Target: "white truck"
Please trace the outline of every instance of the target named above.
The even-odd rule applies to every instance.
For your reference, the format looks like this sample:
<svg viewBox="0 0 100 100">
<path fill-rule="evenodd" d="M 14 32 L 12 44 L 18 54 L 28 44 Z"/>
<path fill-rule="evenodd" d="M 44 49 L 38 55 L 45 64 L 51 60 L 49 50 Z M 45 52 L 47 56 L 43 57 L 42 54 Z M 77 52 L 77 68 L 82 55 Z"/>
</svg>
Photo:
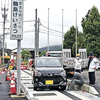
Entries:
<svg viewBox="0 0 100 100">
<path fill-rule="evenodd" d="M 75 57 L 71 57 L 71 49 L 63 49 L 63 51 L 52 51 L 46 52 L 46 56 L 48 56 L 57 57 L 64 66 L 64 67 L 68 74 L 69 74 L 70 71 L 74 71 L 74 61 Z M 87 60 L 88 62 L 87 57 L 87 53 L 86 49 L 79 49 L 80 58 L 82 59 L 82 69 L 85 69 L 87 66 Z M 63 52 L 63 53 L 62 54 L 62 52 Z M 63 60 L 62 61 L 62 59 L 63 59 Z"/>
</svg>

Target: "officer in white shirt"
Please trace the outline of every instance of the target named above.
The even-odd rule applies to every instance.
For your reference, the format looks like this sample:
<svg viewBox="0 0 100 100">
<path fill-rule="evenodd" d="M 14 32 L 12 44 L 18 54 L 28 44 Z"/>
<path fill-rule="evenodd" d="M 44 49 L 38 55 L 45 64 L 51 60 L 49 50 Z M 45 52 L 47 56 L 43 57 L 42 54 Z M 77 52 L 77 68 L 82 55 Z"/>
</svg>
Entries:
<svg viewBox="0 0 100 100">
<path fill-rule="evenodd" d="M 98 70 L 99 64 L 99 60 L 93 56 L 93 53 L 90 53 L 90 57 L 88 63 L 88 70 L 89 80 L 89 84 L 93 86 L 95 85 L 95 72 L 97 68 Z"/>
<path fill-rule="evenodd" d="M 76 55 L 76 59 L 74 60 L 75 72 L 77 72 L 81 73 L 81 69 L 82 61 L 79 57 L 81 56 L 78 54 Z"/>
</svg>

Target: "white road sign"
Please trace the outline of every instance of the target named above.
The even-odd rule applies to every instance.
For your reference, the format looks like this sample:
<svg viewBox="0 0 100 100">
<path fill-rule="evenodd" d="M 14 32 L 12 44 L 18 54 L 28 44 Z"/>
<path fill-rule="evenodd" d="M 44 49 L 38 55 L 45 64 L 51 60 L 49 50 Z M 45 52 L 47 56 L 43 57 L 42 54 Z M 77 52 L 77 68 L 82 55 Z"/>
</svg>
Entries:
<svg viewBox="0 0 100 100">
<path fill-rule="evenodd" d="M 16 40 L 20 40 L 23 39 L 23 5 L 24 1 L 22 0 L 12 0 L 11 3 L 11 26 L 10 39 Z"/>
</svg>

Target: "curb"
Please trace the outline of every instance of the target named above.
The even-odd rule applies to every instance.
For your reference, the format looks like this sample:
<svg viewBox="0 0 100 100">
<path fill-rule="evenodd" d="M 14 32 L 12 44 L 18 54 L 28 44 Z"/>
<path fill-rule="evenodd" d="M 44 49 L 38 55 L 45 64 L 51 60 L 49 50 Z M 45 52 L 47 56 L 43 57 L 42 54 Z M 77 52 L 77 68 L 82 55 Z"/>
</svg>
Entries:
<svg viewBox="0 0 100 100">
<path fill-rule="evenodd" d="M 83 90 L 86 92 L 97 95 L 98 94 L 99 94 L 94 87 L 84 84 L 82 87 L 82 91 Z"/>
<path fill-rule="evenodd" d="M 84 84 L 83 83 L 82 90 L 91 94 L 99 95 L 97 94 L 99 94 L 94 87 Z M 71 80 L 69 79 L 67 79 L 68 83 L 71 83 Z M 78 89 L 78 85 L 75 85 L 75 89 Z"/>
</svg>

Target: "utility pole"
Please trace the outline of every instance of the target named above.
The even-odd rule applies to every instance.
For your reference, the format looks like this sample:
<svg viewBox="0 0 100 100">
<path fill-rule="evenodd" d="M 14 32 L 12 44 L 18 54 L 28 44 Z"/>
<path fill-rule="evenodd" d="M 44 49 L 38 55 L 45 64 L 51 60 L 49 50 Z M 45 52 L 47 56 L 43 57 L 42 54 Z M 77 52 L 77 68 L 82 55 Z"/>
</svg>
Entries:
<svg viewBox="0 0 100 100">
<path fill-rule="evenodd" d="M 77 9 L 76 11 L 76 56 L 77 54 Z"/>
<path fill-rule="evenodd" d="M 64 59 L 63 48 L 63 8 L 62 10 L 62 64 L 63 66 Z"/>
<path fill-rule="evenodd" d="M 37 55 L 39 55 L 39 29 L 40 19 L 38 17 L 38 27 L 37 38 Z"/>
<path fill-rule="evenodd" d="M 48 9 L 48 39 L 47 37 L 48 41 L 48 50 L 47 50 L 49 53 L 49 7 Z"/>
<path fill-rule="evenodd" d="M 4 63 L 4 50 L 5 38 L 5 23 L 7 16 L 6 11 L 7 11 L 9 10 L 5 8 L 5 4 L 4 6 L 4 9 L 1 8 L 1 9 L 4 13 L 2 15 L 3 19 L 4 17 L 3 24 L 3 54 L 2 52 L 3 56 L 2 59 L 3 57 L 2 61 L 3 59 L 3 65 Z"/>
<path fill-rule="evenodd" d="M 36 57 L 37 53 L 37 9 L 35 9 L 35 55 L 34 59 Z"/>
</svg>

